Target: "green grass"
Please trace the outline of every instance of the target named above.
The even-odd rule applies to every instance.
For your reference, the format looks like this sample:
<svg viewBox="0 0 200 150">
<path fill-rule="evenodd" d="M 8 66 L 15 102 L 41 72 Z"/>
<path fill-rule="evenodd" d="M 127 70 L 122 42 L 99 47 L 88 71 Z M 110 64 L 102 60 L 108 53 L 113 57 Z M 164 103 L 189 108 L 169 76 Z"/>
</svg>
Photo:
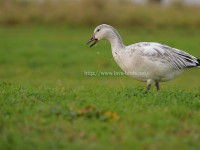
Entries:
<svg viewBox="0 0 200 150">
<path fill-rule="evenodd" d="M 88 150 L 93 149 L 97 150 L 103 149 L 107 150 L 126 149 L 200 149 L 200 79 L 199 81 L 200 71 L 198 68 L 194 69 L 190 69 L 181 76 L 174 80 L 166 83 L 161 83 L 161 91 L 157 93 L 154 86 L 148 94 L 145 90 L 146 84 L 134 80 L 126 76 L 97 76 L 99 77 L 84 76 L 84 71 L 121 71 L 112 58 L 110 47 L 108 42 L 102 40 L 96 47 L 90 48 L 84 43 L 89 39 L 93 32 L 93 28 L 79 27 L 24 26 L 6 27 L 1 26 L 0 29 L 0 134 L 0 149 L 12 149 L 16 150 L 27 149 L 83 149 Z M 130 28 L 126 29 L 119 28 L 119 31 L 126 44 L 142 41 L 157 41 L 187 51 L 200 59 L 199 47 L 200 35 L 200 29 L 182 29 L 146 30 Z"/>
</svg>

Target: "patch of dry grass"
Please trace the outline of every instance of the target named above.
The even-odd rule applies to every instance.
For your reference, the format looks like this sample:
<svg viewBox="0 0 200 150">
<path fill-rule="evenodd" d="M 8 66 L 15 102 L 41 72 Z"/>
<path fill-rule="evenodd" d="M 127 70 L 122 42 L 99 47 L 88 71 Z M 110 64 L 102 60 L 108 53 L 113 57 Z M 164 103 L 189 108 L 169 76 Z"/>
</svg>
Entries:
<svg viewBox="0 0 200 150">
<path fill-rule="evenodd" d="M 162 7 L 155 4 L 143 5 L 136 5 L 132 3 L 124 1 L 95 0 L 67 1 L 53 1 L 49 2 L 49 1 L 41 3 L 30 1 L 23 1 L 5 0 L 0 1 L 0 24 L 12 25 L 21 24 L 31 24 L 35 23 L 54 24 L 87 25 L 95 25 L 103 23 L 111 24 L 117 26 L 141 26 L 150 28 L 159 27 L 198 27 L 200 24 L 200 11 L 199 7 L 188 7 L 179 5 L 175 5 L 170 7 Z"/>
</svg>

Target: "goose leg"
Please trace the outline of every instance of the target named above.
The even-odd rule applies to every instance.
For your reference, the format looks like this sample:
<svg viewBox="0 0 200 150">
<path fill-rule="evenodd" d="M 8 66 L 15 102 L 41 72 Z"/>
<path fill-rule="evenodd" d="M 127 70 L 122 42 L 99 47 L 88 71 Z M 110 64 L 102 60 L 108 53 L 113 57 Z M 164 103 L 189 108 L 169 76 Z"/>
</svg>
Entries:
<svg viewBox="0 0 200 150">
<path fill-rule="evenodd" d="M 149 91 L 152 83 L 154 81 L 150 80 L 147 80 L 147 91 Z"/>
<path fill-rule="evenodd" d="M 147 87 L 147 91 L 149 91 L 150 90 L 151 84 L 148 84 Z"/>
<path fill-rule="evenodd" d="M 156 86 L 158 92 L 160 90 L 159 83 L 160 82 L 155 82 L 155 86 Z"/>
</svg>

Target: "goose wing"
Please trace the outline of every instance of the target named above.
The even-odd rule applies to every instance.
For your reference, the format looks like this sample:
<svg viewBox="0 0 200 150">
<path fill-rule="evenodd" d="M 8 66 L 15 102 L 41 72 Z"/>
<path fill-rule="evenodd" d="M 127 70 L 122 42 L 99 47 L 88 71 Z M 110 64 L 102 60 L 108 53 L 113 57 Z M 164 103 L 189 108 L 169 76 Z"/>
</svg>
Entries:
<svg viewBox="0 0 200 150">
<path fill-rule="evenodd" d="M 185 52 L 168 46 L 163 44 L 151 42 L 140 42 L 142 43 L 137 43 L 133 45 L 134 49 L 138 51 L 140 55 L 147 57 L 149 60 L 156 61 L 160 61 L 168 64 L 174 69 L 182 69 L 186 68 L 195 67 L 199 65 L 197 58 Z"/>
</svg>

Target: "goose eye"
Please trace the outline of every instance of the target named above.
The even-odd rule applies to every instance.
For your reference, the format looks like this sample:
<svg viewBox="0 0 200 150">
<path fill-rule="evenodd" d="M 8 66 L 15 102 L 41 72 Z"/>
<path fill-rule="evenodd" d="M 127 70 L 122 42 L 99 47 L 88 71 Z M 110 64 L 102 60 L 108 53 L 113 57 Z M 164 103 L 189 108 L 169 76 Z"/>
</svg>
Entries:
<svg viewBox="0 0 200 150">
<path fill-rule="evenodd" d="M 97 29 L 97 32 L 101 31 L 99 30 L 101 29 Z"/>
</svg>

